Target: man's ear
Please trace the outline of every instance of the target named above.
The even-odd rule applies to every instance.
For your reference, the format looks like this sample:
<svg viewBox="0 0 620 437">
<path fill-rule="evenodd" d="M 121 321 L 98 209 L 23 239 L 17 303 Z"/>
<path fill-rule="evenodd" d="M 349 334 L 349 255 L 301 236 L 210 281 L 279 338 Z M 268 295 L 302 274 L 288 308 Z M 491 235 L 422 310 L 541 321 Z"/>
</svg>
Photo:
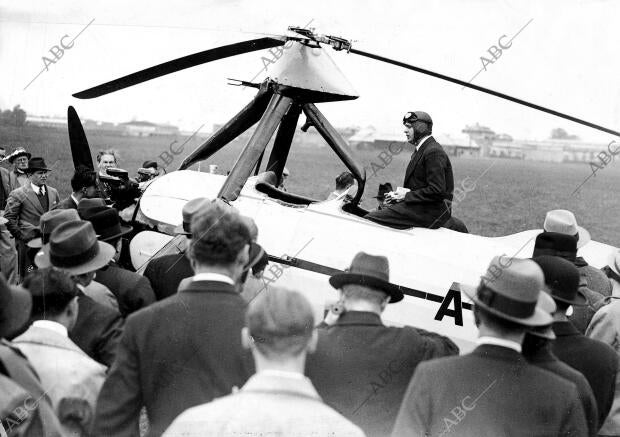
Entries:
<svg viewBox="0 0 620 437">
<path fill-rule="evenodd" d="M 318 342 L 318 333 L 317 329 L 313 329 L 312 335 L 308 343 L 307 349 L 308 353 L 314 353 L 316 350 Z"/>
<path fill-rule="evenodd" d="M 245 268 L 249 261 L 249 244 L 246 244 L 237 256 L 237 263 L 244 268 Z"/>
<path fill-rule="evenodd" d="M 243 327 L 241 331 L 241 340 L 243 349 L 247 349 L 251 350 L 252 346 L 253 340 L 250 335 L 249 330 L 247 327 Z"/>
</svg>

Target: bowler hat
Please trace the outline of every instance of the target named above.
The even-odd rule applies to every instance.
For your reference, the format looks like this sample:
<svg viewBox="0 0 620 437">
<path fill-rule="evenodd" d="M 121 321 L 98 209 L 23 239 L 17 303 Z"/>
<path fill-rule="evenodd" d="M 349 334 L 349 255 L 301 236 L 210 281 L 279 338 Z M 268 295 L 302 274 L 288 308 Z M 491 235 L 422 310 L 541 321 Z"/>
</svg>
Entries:
<svg viewBox="0 0 620 437">
<path fill-rule="evenodd" d="M 48 243 L 44 245 L 35 258 L 35 263 L 40 269 L 52 266 L 64 270 L 73 275 L 79 275 L 97 270 L 108 264 L 117 251 L 109 244 L 98 240 L 93 226 L 90 222 L 81 220 L 62 223 L 52 233 Z"/>
<path fill-rule="evenodd" d="M 43 158 L 41 157 L 31 157 L 28 162 L 28 166 L 24 171 L 25 173 L 29 173 L 37 171 L 52 171 L 47 166 Z"/>
<path fill-rule="evenodd" d="M 398 286 L 389 282 L 389 262 L 386 256 L 375 256 L 362 252 L 358 252 L 351 262 L 351 266 L 342 273 L 338 273 L 332 276 L 329 281 L 334 288 L 339 289 L 348 284 L 357 284 L 380 290 L 386 293 L 390 296 L 390 303 L 395 303 L 401 301 L 404 297 L 403 293 Z"/>
<path fill-rule="evenodd" d="M 42 215 L 40 219 L 39 226 L 42 236 L 31 240 L 27 242 L 27 246 L 33 248 L 40 248 L 47 243 L 52 232 L 56 227 L 65 222 L 79 220 L 81 219 L 75 209 L 56 209 L 47 212 Z"/>
<path fill-rule="evenodd" d="M 473 301 L 480 308 L 500 318 L 525 326 L 544 326 L 552 323 L 553 318 L 540 307 L 540 302 L 550 298 L 540 291 L 544 288 L 544 276 L 540 267 L 532 260 L 512 258 L 510 263 L 503 263 L 500 257 L 496 256 L 492 260 L 485 275 L 476 289 L 462 285 L 463 290 Z"/>
<path fill-rule="evenodd" d="M 16 159 L 21 156 L 25 156 L 29 159 L 33 156 L 22 147 L 18 147 L 9 155 L 5 158 L 8 162 L 12 164 L 15 160 Z"/>
<path fill-rule="evenodd" d="M 105 206 L 97 206 L 83 210 L 82 219 L 91 222 L 100 241 L 108 241 L 113 240 L 129 233 L 134 229 L 130 226 L 121 225 L 120 217 L 116 209 Z"/>
<path fill-rule="evenodd" d="M 152 168 L 157 170 L 158 169 L 158 165 L 156 161 L 148 160 L 146 161 L 144 161 L 142 165 L 142 168 Z"/>
<path fill-rule="evenodd" d="M 191 236 L 191 231 L 190 226 L 193 215 L 197 212 L 203 207 L 211 202 L 209 199 L 202 197 L 196 198 L 189 201 L 185 204 L 182 210 L 182 217 L 183 223 L 175 228 L 174 231 L 177 234 L 181 234 Z"/>
<path fill-rule="evenodd" d="M 542 255 L 532 259 L 542 268 L 545 278 L 545 283 L 548 289 L 549 294 L 556 300 L 576 306 L 585 306 L 588 302 L 584 294 L 579 289 L 580 279 L 579 270 L 570 262 L 557 256 Z"/>
<path fill-rule="evenodd" d="M 578 226 L 575 216 L 571 211 L 559 209 L 547 212 L 543 226 L 544 230 L 548 232 L 555 232 L 574 236 L 577 240 L 577 249 L 581 248 L 591 240 L 590 233 L 585 228 Z"/>
<path fill-rule="evenodd" d="M 6 338 L 10 339 L 15 335 L 19 334 L 29 320 L 32 306 L 32 299 L 30 293 L 22 287 L 9 285 L 6 280 L 3 274 L 0 273 L 0 338 Z"/>
<path fill-rule="evenodd" d="M 541 232 L 536 238 L 532 258 L 533 258 L 543 255 L 557 256 L 574 263 L 576 259 L 577 251 L 577 241 L 575 237 L 565 234 L 554 232 Z"/>
<path fill-rule="evenodd" d="M 425 112 L 421 111 L 410 111 L 405 114 L 403 118 L 403 124 L 410 123 L 414 123 L 415 121 L 419 121 L 431 124 L 433 123 L 431 118 L 429 114 Z"/>
<path fill-rule="evenodd" d="M 387 182 L 388 183 L 380 184 L 378 189 L 378 193 L 374 198 L 383 200 L 384 199 L 386 194 L 389 192 L 393 191 L 393 189 L 391 183 Z"/>
</svg>

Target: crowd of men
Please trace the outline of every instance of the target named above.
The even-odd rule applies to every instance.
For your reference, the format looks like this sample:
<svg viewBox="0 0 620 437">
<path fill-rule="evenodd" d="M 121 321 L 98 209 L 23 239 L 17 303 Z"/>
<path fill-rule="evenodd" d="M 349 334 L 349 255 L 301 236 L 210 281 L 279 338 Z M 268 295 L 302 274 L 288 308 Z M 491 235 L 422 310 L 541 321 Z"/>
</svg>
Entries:
<svg viewBox="0 0 620 437">
<path fill-rule="evenodd" d="M 49 170 L 44 159 L 18 148 L 5 158 L 12 168 L 1 168 L 0 206 L 4 209 L 0 222 L 0 431 L 9 436 L 448 436 L 620 436 L 620 384 L 618 358 L 620 351 L 620 253 L 600 271 L 577 253 L 591 238 L 569 210 L 549 210 L 530 259 L 495 257 L 476 288 L 461 287 L 473 303 L 473 313 L 479 333 L 475 350 L 461 356 L 455 343 L 442 335 L 417 328 L 386 326 L 381 316 L 388 305 L 397 305 L 405 298 L 401 288 L 391 283 L 388 257 L 359 252 L 344 271 L 328 278 L 339 299 L 319 321 L 302 290 L 289 290 L 273 285 L 253 297 L 243 292 L 248 276 L 260 277 L 268 264 L 267 253 L 257 244 L 258 226 L 225 202 L 199 198 L 186 202 L 178 232 L 186 241 L 184 252 L 151 259 L 142 276 L 120 263 L 123 241 L 133 231 L 98 194 L 102 189 L 95 171 L 78 168 L 71 180 L 72 194 L 64 200 L 46 183 Z M 335 197 L 343 195 L 353 182 L 350 173 L 338 176 Z M 98 157 L 99 172 L 115 166 L 117 157 L 104 153 Z"/>
</svg>

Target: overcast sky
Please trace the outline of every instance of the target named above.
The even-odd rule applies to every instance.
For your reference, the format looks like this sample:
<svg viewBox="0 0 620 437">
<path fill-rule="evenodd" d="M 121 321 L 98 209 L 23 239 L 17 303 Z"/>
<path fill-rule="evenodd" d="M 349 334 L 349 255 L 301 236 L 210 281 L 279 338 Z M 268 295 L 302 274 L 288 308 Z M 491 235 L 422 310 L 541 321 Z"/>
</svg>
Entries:
<svg viewBox="0 0 620 437">
<path fill-rule="evenodd" d="M 72 93 L 158 63 L 217 46 L 260 37 L 262 33 L 283 33 L 289 25 L 302 26 L 312 20 L 315 31 L 355 40 L 354 47 L 450 75 L 467 81 L 482 68 L 481 56 L 491 57 L 487 51 L 504 34 L 503 42 L 513 37 L 512 46 L 475 78 L 473 83 L 510 94 L 615 129 L 620 130 L 620 33 L 618 29 L 619 1 L 484 1 L 322 1 L 304 2 L 282 1 L 183 1 L 22 1 L 4 2 L 0 7 L 0 109 L 20 104 L 31 114 L 65 116 L 67 105 L 74 105 L 82 117 L 118 122 L 136 119 L 173 123 L 188 131 L 226 121 L 250 100 L 256 90 L 227 86 L 227 77 L 249 80 L 264 68 L 261 56 L 271 56 L 266 52 L 256 52 L 190 69 L 96 99 L 82 100 L 71 98 Z M 479 122 L 519 138 L 547 138 L 552 128 L 561 127 L 586 139 L 609 142 L 611 136 L 508 102 L 432 78 L 354 55 L 329 50 L 330 54 L 361 96 L 356 101 L 321 104 L 320 108 L 336 126 L 373 125 L 383 132 L 400 132 L 402 115 L 409 110 L 425 110 L 433 116 L 437 133 L 458 133 L 467 124 Z M 72 39 L 83 29 L 72 48 L 23 90 L 44 67 L 43 58 L 67 34 Z M 267 69 L 256 80 L 269 74 Z"/>
</svg>

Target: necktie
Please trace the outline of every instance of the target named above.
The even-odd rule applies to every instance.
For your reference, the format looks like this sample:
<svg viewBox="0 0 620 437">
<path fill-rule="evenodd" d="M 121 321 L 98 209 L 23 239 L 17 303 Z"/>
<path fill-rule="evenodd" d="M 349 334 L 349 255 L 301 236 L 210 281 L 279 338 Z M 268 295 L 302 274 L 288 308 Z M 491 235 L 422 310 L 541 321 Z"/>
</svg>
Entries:
<svg viewBox="0 0 620 437">
<path fill-rule="evenodd" d="M 44 194 L 44 190 L 43 186 L 41 186 L 39 187 L 39 191 L 38 195 L 40 196 L 43 196 Z"/>
</svg>

